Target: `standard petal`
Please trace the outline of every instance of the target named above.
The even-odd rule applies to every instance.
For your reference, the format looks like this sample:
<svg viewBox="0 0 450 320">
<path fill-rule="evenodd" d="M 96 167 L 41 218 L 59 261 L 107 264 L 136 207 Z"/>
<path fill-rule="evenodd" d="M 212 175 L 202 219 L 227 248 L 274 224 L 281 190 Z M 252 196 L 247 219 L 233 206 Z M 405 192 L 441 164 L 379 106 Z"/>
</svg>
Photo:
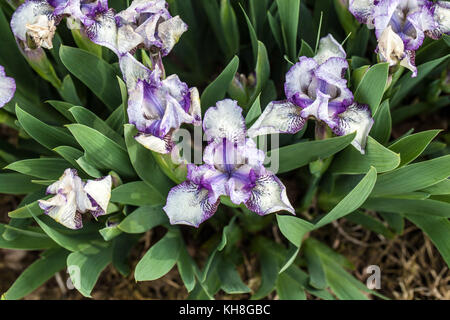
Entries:
<svg viewBox="0 0 450 320">
<path fill-rule="evenodd" d="M 349 3 L 349 11 L 355 16 L 357 20 L 361 23 L 367 24 L 368 26 L 373 28 L 373 17 L 372 13 L 374 6 L 374 0 L 350 0 Z"/>
<path fill-rule="evenodd" d="M 130 53 L 126 53 L 119 58 L 119 63 L 125 83 L 126 83 L 129 90 L 133 90 L 138 82 L 139 80 L 143 80 L 150 81 L 151 77 L 160 72 L 159 69 L 155 69 L 153 72 L 133 57 Z"/>
<path fill-rule="evenodd" d="M 371 115 L 370 108 L 366 105 L 360 105 L 355 103 L 351 106 L 344 112 L 338 115 L 339 121 L 338 127 L 335 128 L 334 131 L 337 135 L 346 135 L 352 133 L 356 131 L 356 137 L 352 143 L 363 155 L 365 152 L 365 147 L 367 142 L 367 138 L 373 125 L 374 121 Z"/>
<path fill-rule="evenodd" d="M 268 174 L 259 177 L 255 182 L 255 186 L 250 191 L 251 194 L 249 200 L 245 203 L 248 209 L 260 215 L 265 215 L 279 211 L 285 210 L 295 215 L 295 211 L 290 203 L 286 193 L 286 188 L 276 176 L 272 174 Z"/>
<path fill-rule="evenodd" d="M 378 47 L 377 49 L 379 54 L 382 61 L 388 62 L 390 66 L 394 66 L 404 59 L 406 54 L 405 53 L 404 44 L 400 36 L 392 30 L 391 26 L 388 26 L 381 35 L 378 40 Z"/>
<path fill-rule="evenodd" d="M 162 43 L 161 51 L 163 56 L 165 56 L 170 53 L 174 46 L 179 40 L 182 34 L 187 31 L 188 27 L 182 20 L 179 16 L 176 16 L 163 22 L 159 24 L 158 29 L 158 36 Z"/>
<path fill-rule="evenodd" d="M 169 193 L 165 207 L 163 208 L 169 218 L 171 224 L 182 224 L 197 227 L 203 222 L 211 217 L 215 213 L 220 202 L 218 199 L 215 203 L 211 203 L 209 199 L 208 190 L 192 182 L 187 181 L 171 189 Z"/>
<path fill-rule="evenodd" d="M 294 134 L 302 129 L 306 121 L 301 115 L 301 108 L 288 101 L 274 101 L 269 104 L 261 115 L 248 131 L 248 136 L 252 138 L 256 136 L 279 133 L 285 133 Z"/>
<path fill-rule="evenodd" d="M 320 39 L 318 53 L 314 56 L 314 60 L 320 65 L 330 58 L 346 58 L 346 53 L 342 46 L 337 42 L 331 34 L 327 35 L 327 36 Z"/>
<path fill-rule="evenodd" d="M 163 154 L 167 154 L 171 152 L 174 146 L 174 144 L 171 138 L 170 134 L 163 138 L 161 138 L 148 134 L 138 134 L 135 138 L 137 142 L 144 146 L 146 148 L 155 152 Z"/>
<path fill-rule="evenodd" d="M 15 81 L 13 78 L 9 77 L 6 76 L 3 66 L 0 66 L 0 108 L 1 108 L 12 99 L 14 95 L 16 90 L 16 86 Z"/>
<path fill-rule="evenodd" d="M 76 199 L 75 198 L 75 193 L 69 193 L 68 195 L 64 195 L 59 193 L 54 197 L 47 200 L 40 200 L 38 201 L 40 208 L 44 210 L 46 214 L 53 218 L 57 222 L 63 225 L 68 228 L 73 229 L 78 229 L 82 228 L 82 220 L 81 213 L 77 211 Z"/>
<path fill-rule="evenodd" d="M 436 28 L 430 32 L 433 38 L 437 39 L 443 34 L 450 34 L 450 2 L 444 1 L 437 1 L 433 9 L 434 13 L 433 14 L 434 19 L 436 22 Z"/>
<path fill-rule="evenodd" d="M 95 43 L 99 45 L 104 46 L 112 50 L 115 54 L 119 55 L 118 46 L 118 28 L 117 28 L 113 10 L 110 9 L 106 11 L 99 14 L 95 15 L 95 19 L 91 21 L 87 25 L 87 22 L 84 22 L 86 29 L 86 33 L 89 38 Z"/>
<path fill-rule="evenodd" d="M 126 53 L 131 51 L 135 48 L 139 46 L 144 40 L 142 36 L 135 32 L 133 28 L 129 25 L 125 25 L 119 28 L 118 27 L 117 42 L 117 49 L 119 53 Z"/>
<path fill-rule="evenodd" d="M 204 115 L 203 127 L 206 137 L 209 142 L 213 141 L 220 142 L 225 138 L 231 142 L 240 142 L 244 141 L 246 132 L 245 121 L 242 115 L 242 110 L 238 105 L 236 101 L 227 99 L 217 102 L 216 106 L 209 108 Z"/>
<path fill-rule="evenodd" d="M 300 57 L 300 61 L 290 68 L 290 69 L 286 74 L 286 79 L 284 87 L 285 93 L 288 100 L 300 107 L 305 107 L 309 105 L 312 101 L 308 94 L 308 90 L 311 84 L 314 75 L 313 71 L 318 65 L 314 59 L 305 57 Z"/>
<path fill-rule="evenodd" d="M 111 197 L 112 180 L 111 176 L 107 176 L 97 180 L 88 180 L 85 186 L 84 185 L 84 190 L 87 194 L 95 210 L 91 211 L 91 212 L 95 218 L 102 215 L 106 214 L 108 205 Z"/>
<path fill-rule="evenodd" d="M 328 59 L 314 70 L 314 73 L 317 78 L 323 80 L 328 84 L 333 85 L 337 87 L 341 87 L 346 88 L 347 86 L 347 80 L 344 78 L 346 70 L 348 69 L 348 63 L 346 59 L 342 58 L 333 57 Z"/>
</svg>

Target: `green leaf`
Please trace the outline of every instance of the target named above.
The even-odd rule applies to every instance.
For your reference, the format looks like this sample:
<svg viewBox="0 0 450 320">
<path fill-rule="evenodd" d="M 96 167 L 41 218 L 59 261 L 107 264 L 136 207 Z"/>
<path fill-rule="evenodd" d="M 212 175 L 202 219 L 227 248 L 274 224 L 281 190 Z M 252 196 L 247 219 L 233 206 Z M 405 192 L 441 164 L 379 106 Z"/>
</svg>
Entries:
<svg viewBox="0 0 450 320">
<path fill-rule="evenodd" d="M 122 204 L 126 204 L 138 206 L 151 205 L 159 205 L 164 203 L 166 199 L 157 194 L 153 193 L 153 189 L 151 188 L 145 183 L 141 181 L 136 182 L 131 182 L 120 186 L 112 190 L 111 197 L 111 202 L 116 202 Z"/>
<path fill-rule="evenodd" d="M 256 85 L 253 92 L 250 102 L 252 104 L 257 97 L 265 87 L 270 75 L 270 65 L 266 48 L 264 44 L 260 41 L 258 41 L 258 53 L 256 67 Z"/>
<path fill-rule="evenodd" d="M 60 146 L 53 149 L 53 150 L 68 162 L 70 163 L 72 167 L 76 169 L 81 177 L 83 177 L 84 173 L 84 171 L 79 165 L 76 160 L 81 157 L 83 156 L 83 152 L 75 148 L 67 146 Z"/>
<path fill-rule="evenodd" d="M 412 164 L 406 166 L 384 174 L 379 177 L 374 189 L 372 196 L 376 196 L 394 194 L 399 194 L 406 193 L 426 188 L 446 179 L 450 176 L 450 155 Z"/>
<path fill-rule="evenodd" d="M 178 259 L 181 247 L 181 243 L 178 232 L 168 231 L 164 237 L 149 249 L 142 259 L 138 263 L 135 270 L 135 277 L 136 281 L 149 281 L 158 279 L 168 273 L 176 263 Z"/>
<path fill-rule="evenodd" d="M 67 259 L 67 266 L 71 281 L 76 289 L 85 297 L 91 297 L 91 293 L 101 273 L 112 260 L 112 246 L 107 244 L 101 245 L 91 245 L 79 251 L 70 254 Z"/>
<path fill-rule="evenodd" d="M 218 101 L 224 98 L 228 88 L 234 77 L 238 69 L 239 65 L 239 59 L 236 55 L 230 62 L 227 66 L 217 78 L 212 82 L 208 86 L 203 92 L 201 96 L 201 101 L 202 111 L 205 112 L 207 108 L 211 107 Z"/>
<path fill-rule="evenodd" d="M 279 228 L 282 234 L 293 244 L 297 247 L 300 247 L 303 237 L 310 231 L 314 229 L 314 225 L 305 220 L 293 216 L 281 215 L 276 215 Z"/>
<path fill-rule="evenodd" d="M 30 159 L 18 161 L 8 165 L 5 169 L 16 171 L 23 174 L 43 179 L 56 180 L 63 174 L 64 170 L 71 167 L 70 163 L 62 159 L 54 158 L 41 158 L 39 159 Z"/>
<path fill-rule="evenodd" d="M 376 114 L 378 107 L 381 103 L 384 92 L 388 78 L 389 64 L 387 63 L 380 63 L 369 68 L 363 77 L 358 87 L 355 92 L 355 101 L 364 104 L 368 104 L 372 110 L 372 114 Z"/>
<path fill-rule="evenodd" d="M 76 147 L 77 145 L 75 140 L 67 133 L 62 129 L 48 125 L 29 114 L 16 105 L 16 114 L 19 122 L 23 129 L 35 140 L 42 145 L 48 148 L 48 149 L 52 149 L 58 146 L 65 145 Z"/>
<path fill-rule="evenodd" d="M 276 0 L 277 5 L 281 23 L 281 28 L 286 51 L 291 59 L 291 60 L 295 60 L 297 57 L 297 36 L 299 19 L 300 7 L 300 0 Z"/>
<path fill-rule="evenodd" d="M 315 229 L 322 227 L 327 224 L 335 220 L 339 219 L 352 212 L 359 208 L 370 195 L 374 187 L 377 180 L 377 172 L 375 168 L 371 167 L 369 171 L 365 176 L 351 192 L 342 200 L 326 215 L 318 221 L 315 225 Z"/>
<path fill-rule="evenodd" d="M 447 179 L 428 187 L 422 190 L 422 191 L 427 193 L 431 195 L 446 195 L 450 194 L 450 179 Z"/>
<path fill-rule="evenodd" d="M 145 232 L 159 225 L 168 223 L 168 219 L 166 214 L 163 211 L 161 206 L 142 206 L 134 211 L 130 214 L 119 224 L 118 228 L 123 231 L 127 233 L 137 234 Z"/>
<path fill-rule="evenodd" d="M 96 130 L 104 135 L 114 141 L 122 147 L 125 148 L 125 143 L 124 138 L 107 125 L 106 122 L 101 119 L 95 114 L 89 110 L 83 107 L 75 106 L 70 109 L 69 111 L 75 119 L 77 123 L 85 125 L 91 128 Z"/>
<path fill-rule="evenodd" d="M 385 100 L 379 108 L 378 112 L 374 115 L 374 124 L 370 132 L 370 136 L 371 136 L 380 143 L 384 144 L 388 142 L 391 135 L 392 125 L 392 121 L 390 112 L 389 101 Z"/>
<path fill-rule="evenodd" d="M 353 213 L 346 216 L 346 219 L 358 225 L 360 225 L 367 229 L 382 235 L 389 239 L 393 239 L 395 234 L 391 231 L 379 220 L 369 215 L 358 211 Z"/>
<path fill-rule="evenodd" d="M 249 110 L 246 116 L 245 120 L 247 127 L 250 127 L 251 125 L 262 113 L 260 102 L 260 96 L 258 96 L 255 100 L 255 101 Z"/>
<path fill-rule="evenodd" d="M 257 291 L 252 295 L 251 300 L 258 300 L 263 298 L 267 296 L 274 290 L 278 276 L 279 264 L 277 260 L 273 258 L 273 255 L 265 247 L 261 247 L 260 259 L 261 277 L 261 284 Z"/>
<path fill-rule="evenodd" d="M 404 219 L 402 215 L 396 213 L 384 212 L 378 212 L 381 216 L 387 223 L 392 230 L 397 234 L 402 234 L 404 230 Z"/>
<path fill-rule="evenodd" d="M 7 194 L 25 194 L 39 190 L 42 187 L 36 185 L 31 182 L 32 178 L 21 174 L 15 173 L 0 173 L 0 193 Z"/>
<path fill-rule="evenodd" d="M 400 156 L 397 154 L 379 144 L 376 140 L 369 136 L 366 147 L 366 154 L 362 155 L 359 151 L 352 146 L 349 147 L 335 157 L 332 165 L 330 169 L 333 173 L 346 174 L 363 174 L 367 172 L 372 165 L 379 173 L 390 171 L 398 167 L 400 160 Z"/>
<path fill-rule="evenodd" d="M 220 13 L 220 19 L 224 36 L 225 43 L 227 44 L 228 50 L 228 57 L 235 55 L 239 50 L 239 45 L 240 41 L 239 32 L 236 16 L 233 8 L 230 3 L 230 0 L 221 0 Z"/>
<path fill-rule="evenodd" d="M 154 192 L 162 197 L 166 197 L 172 185 L 170 181 L 167 177 L 161 170 L 158 164 L 154 158 L 151 151 L 147 149 L 137 142 L 134 138 L 138 132 L 133 125 L 127 124 L 124 127 L 125 139 L 130 161 L 138 175 Z"/>
<path fill-rule="evenodd" d="M 70 75 L 66 75 L 63 80 L 61 87 L 59 91 L 64 100 L 70 103 L 78 105 L 81 105 L 82 103 L 79 98 L 76 89 L 75 85 Z"/>
<path fill-rule="evenodd" d="M 86 152 L 87 157 L 99 170 L 114 170 L 120 175 L 127 177 L 134 177 L 135 173 L 132 167 L 127 153 L 124 148 L 123 148 L 115 142 L 102 134 L 96 130 L 80 124 L 72 124 L 67 126 L 71 133 Z"/>
<path fill-rule="evenodd" d="M 17 300 L 24 297 L 39 287 L 52 277 L 56 273 L 64 269 L 66 265 L 66 260 L 69 252 L 63 249 L 53 249 L 45 252 L 39 259 L 34 262 L 24 270 L 4 295 L 5 300 Z"/>
<path fill-rule="evenodd" d="M 4 249 L 21 250 L 40 250 L 57 247 L 56 243 L 46 235 L 42 233 L 34 231 L 30 231 L 22 232 L 23 230 L 14 227 L 13 231 L 19 231 L 20 235 L 11 241 L 6 240 L 0 235 L 0 248 Z M 0 234 L 3 234 L 7 230 L 7 225 L 0 224 Z"/>
<path fill-rule="evenodd" d="M 218 263 L 218 273 L 221 283 L 221 289 L 225 291 L 228 294 L 238 294 L 247 293 L 251 291 L 243 282 L 239 274 L 236 269 L 236 266 L 228 259 L 222 257 Z"/>
<path fill-rule="evenodd" d="M 397 83 L 398 90 L 393 97 L 391 101 L 391 106 L 396 107 L 423 79 L 428 76 L 431 71 L 442 63 L 450 58 L 450 54 L 447 55 L 435 60 L 429 61 L 417 67 L 417 71 L 418 73 L 417 77 L 411 78 L 411 72 L 407 72 Z"/>
<path fill-rule="evenodd" d="M 314 52 L 314 51 L 307 42 L 305 42 L 302 38 L 300 50 L 298 56 L 300 57 L 305 56 L 311 58 L 315 55 Z"/>
<path fill-rule="evenodd" d="M 309 284 L 313 287 L 319 289 L 325 289 L 327 286 L 326 276 L 321 258 L 314 249 L 309 246 L 307 241 L 304 246 L 304 254 L 306 259 L 308 272 L 310 276 Z"/>
<path fill-rule="evenodd" d="M 403 213 L 411 215 L 428 216 L 445 217 L 450 218 L 450 203 L 427 199 L 423 200 L 411 199 L 385 198 L 379 197 L 381 198 L 370 198 L 363 204 L 363 208 L 376 211 L 396 213 Z"/>
<path fill-rule="evenodd" d="M 68 110 L 74 106 L 72 103 L 65 102 L 63 101 L 49 100 L 45 102 L 49 104 L 54 108 L 60 113 L 67 119 L 72 122 L 76 122 L 75 118 L 72 115 Z"/>
<path fill-rule="evenodd" d="M 272 150 L 267 153 L 268 158 L 274 157 L 277 158 L 277 152 L 278 156 L 279 168 L 278 173 L 284 173 L 299 168 L 319 159 L 325 159 L 342 150 L 352 142 L 355 136 L 355 133 L 344 136 L 314 141 L 302 142 Z"/>
<path fill-rule="evenodd" d="M 177 267 L 180 274 L 182 280 L 188 292 L 191 292 L 194 288 L 196 283 L 195 272 L 195 263 L 189 254 L 184 245 L 183 244 L 177 261 Z"/>
<path fill-rule="evenodd" d="M 272 32 L 272 34 L 280 50 L 283 50 L 282 39 L 282 33 L 280 24 L 279 24 L 275 18 L 270 12 L 271 11 L 267 11 L 267 16 L 270 28 Z"/>
<path fill-rule="evenodd" d="M 81 49 L 65 46 L 61 46 L 59 54 L 62 61 L 69 71 L 82 82 L 107 106 L 109 110 L 114 110 L 119 105 L 121 100 L 119 87 L 116 78 L 116 74 L 114 68 L 109 64 L 95 55 Z"/>
<path fill-rule="evenodd" d="M 242 11 L 246 20 L 249 31 L 250 39 L 252 47 L 253 56 L 253 60 L 257 62 L 258 48 L 258 40 L 256 32 L 254 27 L 247 14 L 241 4 L 239 4 Z M 250 1 L 250 5 L 251 9 L 255 7 L 252 5 L 253 1 Z"/>
<path fill-rule="evenodd" d="M 406 136 L 400 139 L 388 147 L 394 152 L 399 153 L 401 158 L 400 167 L 405 165 L 415 160 L 427 147 L 434 138 L 438 135 L 441 130 L 430 130 Z"/>
<path fill-rule="evenodd" d="M 112 264 L 123 276 L 127 277 L 131 273 L 131 269 L 128 261 L 130 253 L 135 244 L 139 241 L 140 237 L 134 235 L 130 235 L 122 233 L 122 234 L 115 238 L 112 244 L 113 248 L 112 257 Z"/>
<path fill-rule="evenodd" d="M 306 300 L 306 295 L 304 291 L 304 287 L 294 278 L 287 271 L 283 273 L 279 274 L 276 284 L 276 288 L 278 296 L 280 300 Z"/>
<path fill-rule="evenodd" d="M 430 216 L 406 215 L 406 218 L 411 221 L 424 232 L 425 232 L 434 244 L 439 251 L 448 266 L 450 266 L 450 237 L 448 236 L 450 233 L 450 221 L 446 218 L 434 217 Z"/>
</svg>

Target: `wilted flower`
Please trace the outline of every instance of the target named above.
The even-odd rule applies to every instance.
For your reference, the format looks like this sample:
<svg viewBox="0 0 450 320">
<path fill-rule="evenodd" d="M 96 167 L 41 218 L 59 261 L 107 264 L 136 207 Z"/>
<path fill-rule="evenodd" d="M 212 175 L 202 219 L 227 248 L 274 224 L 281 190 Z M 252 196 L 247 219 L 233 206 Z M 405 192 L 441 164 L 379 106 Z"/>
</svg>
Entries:
<svg viewBox="0 0 450 320">
<path fill-rule="evenodd" d="M 287 133 L 294 134 L 302 129 L 307 119 L 311 117 L 328 125 L 335 134 L 341 135 L 351 133 L 350 129 L 358 133 L 353 145 L 363 153 L 368 133 L 373 123 L 369 109 L 354 102 L 353 94 L 347 87 L 347 81 L 344 76 L 349 64 L 345 59 L 346 54 L 342 47 L 332 36 L 328 35 L 320 40 L 320 47 L 314 58 L 300 57 L 300 61 L 291 68 L 286 75 L 285 90 L 287 100 L 271 102 L 266 108 L 263 113 L 249 130 L 249 137 L 255 137 L 261 135 L 277 133 Z"/>
<path fill-rule="evenodd" d="M 449 33 L 449 10 L 450 6 L 447 2 L 439 1 L 436 3 L 426 0 L 351 0 L 349 4 L 349 9 L 356 18 L 362 23 L 367 24 L 369 28 L 374 28 L 379 44 L 377 49 L 382 60 L 390 63 L 399 62 L 413 72 L 413 77 L 417 76 L 417 69 L 414 62 L 415 52 L 422 44 L 426 35 L 436 39 L 444 33 Z M 403 47 L 399 44 L 399 37 L 402 41 Z M 391 56 L 395 51 L 395 59 Z"/>
<path fill-rule="evenodd" d="M 57 222 L 71 229 L 78 229 L 82 228 L 82 214 L 88 211 L 96 218 L 106 213 L 111 194 L 112 180 L 110 175 L 96 180 L 88 180 L 86 184 L 78 177 L 76 169 L 66 169 L 64 173 L 59 180 L 51 185 L 47 189 L 47 194 L 56 195 L 48 200 L 39 200 L 39 205 L 45 212 Z"/>
<path fill-rule="evenodd" d="M 278 178 L 263 166 L 265 156 L 264 152 L 258 149 L 254 141 L 246 138 L 245 120 L 242 116 L 242 110 L 235 101 L 227 99 L 217 103 L 206 112 L 203 127 L 209 144 L 204 151 L 203 159 L 206 164 L 198 166 L 189 163 L 187 181 L 171 189 L 164 209 L 172 224 L 184 224 L 197 227 L 215 213 L 220 202 L 220 196 L 228 196 L 233 203 L 237 205 L 243 203 L 251 210 L 260 215 L 264 215 L 283 210 L 295 213 L 295 212 L 286 195 L 286 188 Z"/>
<path fill-rule="evenodd" d="M 7 77 L 3 66 L 0 66 L 0 108 L 1 108 L 13 98 L 16 88 L 15 80 L 11 77 Z"/>
<path fill-rule="evenodd" d="M 159 153 L 169 153 L 173 146 L 171 134 L 174 130 L 180 128 L 181 124 L 186 123 L 197 125 L 201 125 L 201 114 L 199 94 L 197 88 L 188 88 L 187 84 L 180 81 L 177 75 L 172 75 L 162 80 L 161 77 L 161 71 L 157 64 L 153 70 L 148 69 L 129 54 L 125 54 L 120 60 L 121 69 L 127 84 L 129 94 L 128 109 L 129 122 L 135 125 L 139 132 L 135 139 L 147 148 Z"/>
</svg>

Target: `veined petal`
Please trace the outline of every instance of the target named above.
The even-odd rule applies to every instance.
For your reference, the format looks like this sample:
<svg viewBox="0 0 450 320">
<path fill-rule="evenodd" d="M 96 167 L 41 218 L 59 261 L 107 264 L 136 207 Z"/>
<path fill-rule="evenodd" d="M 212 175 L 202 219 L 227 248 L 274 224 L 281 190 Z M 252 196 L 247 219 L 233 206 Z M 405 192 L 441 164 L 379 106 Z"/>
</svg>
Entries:
<svg viewBox="0 0 450 320">
<path fill-rule="evenodd" d="M 3 66 L 0 66 L 0 108 L 1 108 L 12 99 L 14 95 L 16 90 L 16 86 L 15 81 L 13 78 L 9 77 L 6 76 L 5 71 Z"/>
<path fill-rule="evenodd" d="M 433 14 L 434 19 L 436 22 L 436 28 L 433 30 L 431 30 L 431 34 L 435 39 L 440 37 L 443 34 L 450 34 L 450 3 L 446 1 L 437 1 L 433 9 L 434 13 Z"/>
<path fill-rule="evenodd" d="M 189 110 L 189 114 L 193 117 L 194 121 L 193 124 L 196 126 L 200 126 L 202 123 L 201 110 L 201 106 L 199 93 L 197 88 L 195 86 L 194 88 L 190 88 L 190 98 L 191 102 Z"/>
<path fill-rule="evenodd" d="M 287 99 L 298 106 L 302 107 L 306 107 L 311 103 L 311 99 L 308 95 L 308 90 L 311 83 L 314 75 L 313 71 L 318 65 L 314 59 L 305 57 L 300 57 L 300 61 L 290 68 L 286 75 L 286 79 L 284 87 L 285 92 Z"/>
<path fill-rule="evenodd" d="M 280 133 L 285 133 L 294 134 L 302 129 L 306 121 L 301 115 L 301 108 L 288 101 L 274 101 L 269 104 L 261 115 L 248 131 L 248 136 L 252 138 L 261 135 Z"/>
<path fill-rule="evenodd" d="M 187 31 L 188 27 L 182 20 L 179 16 L 176 16 L 163 22 L 159 24 L 158 29 L 158 36 L 162 43 L 161 51 L 163 56 L 166 56 L 172 50 L 174 46 L 179 40 L 182 34 Z"/>
<path fill-rule="evenodd" d="M 216 106 L 209 108 L 206 112 L 204 117 L 203 126 L 207 139 L 210 143 L 212 141 L 221 142 L 225 137 L 228 141 L 235 142 L 244 141 L 246 132 L 245 121 L 242 115 L 242 110 L 238 105 L 236 101 L 227 99 L 217 102 Z"/>
<path fill-rule="evenodd" d="M 337 135 L 346 135 L 352 133 L 356 131 L 356 137 L 352 143 L 363 155 L 365 152 L 365 148 L 368 136 L 373 125 L 374 121 L 371 115 L 370 108 L 366 105 L 360 105 L 355 103 L 351 106 L 344 112 L 338 115 L 339 119 L 339 123 L 338 127 L 333 130 Z"/>
<path fill-rule="evenodd" d="M 97 180 L 88 180 L 85 186 L 84 185 L 84 190 L 87 194 L 95 210 L 92 210 L 91 212 L 95 218 L 102 215 L 106 214 L 108 205 L 111 197 L 112 180 L 111 176 L 107 176 Z"/>
<path fill-rule="evenodd" d="M 86 27 L 86 33 L 91 40 L 95 43 L 99 45 L 104 46 L 108 48 L 118 55 L 119 55 L 118 46 L 118 28 L 117 28 L 113 10 L 110 9 L 106 11 L 96 15 L 92 21 L 87 24 L 87 22 L 83 22 Z"/>
<path fill-rule="evenodd" d="M 346 87 L 348 81 L 344 78 L 346 70 L 348 69 L 348 63 L 346 59 L 337 57 L 331 57 L 325 61 L 325 62 L 318 66 L 314 73 L 316 77 L 332 85 L 339 87 Z"/>
<path fill-rule="evenodd" d="M 163 138 L 161 138 L 148 134 L 138 134 L 135 138 L 137 142 L 144 146 L 146 148 L 155 152 L 163 154 L 167 154 L 171 152 L 174 146 L 174 144 L 171 138 L 170 134 L 169 134 Z"/>
<path fill-rule="evenodd" d="M 318 51 L 314 59 L 319 65 L 323 63 L 330 58 L 346 58 L 346 53 L 342 46 L 337 42 L 331 34 L 327 35 L 327 36 L 320 39 Z"/>
<path fill-rule="evenodd" d="M 120 68 L 122 72 L 124 80 L 126 83 L 129 90 L 134 89 L 138 81 L 139 80 L 143 80 L 150 81 L 152 75 L 152 71 L 134 58 L 130 53 L 126 53 L 119 58 L 119 62 Z M 153 71 L 153 73 L 157 73 L 159 71 Z"/>
<path fill-rule="evenodd" d="M 153 14 L 165 10 L 169 16 L 167 9 L 168 3 L 164 0 L 155 0 L 151 1 L 147 0 L 134 0 L 128 8 L 118 13 L 117 16 L 122 22 L 127 23 L 136 23 L 141 14 L 145 13 L 149 14 Z"/>
<path fill-rule="evenodd" d="M 279 211 L 285 210 L 295 215 L 295 211 L 290 203 L 286 193 L 286 188 L 276 176 L 272 174 L 268 174 L 259 177 L 255 182 L 255 186 L 250 191 L 251 194 L 249 199 L 245 204 L 248 209 L 260 215 L 265 215 Z"/>
<path fill-rule="evenodd" d="M 301 116 L 304 118 L 312 117 L 316 119 L 324 122 L 332 129 L 336 127 L 338 123 L 336 116 L 337 113 L 334 108 L 330 108 L 329 104 L 330 96 L 321 92 L 320 90 L 317 90 L 316 96 L 316 100 L 309 106 L 301 111 Z"/>
<path fill-rule="evenodd" d="M 76 202 L 75 193 L 70 193 L 66 195 L 59 193 L 54 197 L 47 200 L 40 200 L 38 201 L 40 208 L 44 210 L 46 214 L 53 218 L 57 222 L 63 225 L 68 228 L 73 229 L 78 229 L 82 228 L 82 220 L 81 213 L 77 211 L 77 207 Z"/>
<path fill-rule="evenodd" d="M 121 26 L 123 27 L 118 28 L 117 41 L 117 49 L 119 53 L 126 53 L 131 51 L 138 46 L 144 41 L 143 37 L 137 33 L 136 33 L 132 27 L 128 25 Z"/>
<path fill-rule="evenodd" d="M 361 23 L 367 24 L 369 28 L 370 27 L 373 28 L 373 17 L 372 13 L 374 6 L 375 1 L 373 0 L 350 0 L 349 3 L 349 11 L 355 16 L 357 20 Z"/>
<path fill-rule="evenodd" d="M 169 218 L 171 224 L 183 224 L 198 227 L 203 222 L 211 217 L 215 213 L 220 202 L 218 199 L 214 204 L 209 201 L 209 191 L 192 182 L 186 181 L 170 190 L 165 207 L 163 208 Z"/>
</svg>

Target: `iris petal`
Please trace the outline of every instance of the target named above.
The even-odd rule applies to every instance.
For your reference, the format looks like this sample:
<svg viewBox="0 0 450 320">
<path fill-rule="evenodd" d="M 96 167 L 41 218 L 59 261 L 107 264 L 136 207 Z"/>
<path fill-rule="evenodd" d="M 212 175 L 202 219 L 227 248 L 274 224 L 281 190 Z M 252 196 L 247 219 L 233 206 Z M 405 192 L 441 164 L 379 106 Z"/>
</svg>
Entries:
<svg viewBox="0 0 450 320">
<path fill-rule="evenodd" d="M 16 87 L 15 81 L 12 77 L 7 77 L 4 70 L 4 67 L 0 66 L 0 108 L 2 107 L 12 99 L 15 93 Z"/>
</svg>

